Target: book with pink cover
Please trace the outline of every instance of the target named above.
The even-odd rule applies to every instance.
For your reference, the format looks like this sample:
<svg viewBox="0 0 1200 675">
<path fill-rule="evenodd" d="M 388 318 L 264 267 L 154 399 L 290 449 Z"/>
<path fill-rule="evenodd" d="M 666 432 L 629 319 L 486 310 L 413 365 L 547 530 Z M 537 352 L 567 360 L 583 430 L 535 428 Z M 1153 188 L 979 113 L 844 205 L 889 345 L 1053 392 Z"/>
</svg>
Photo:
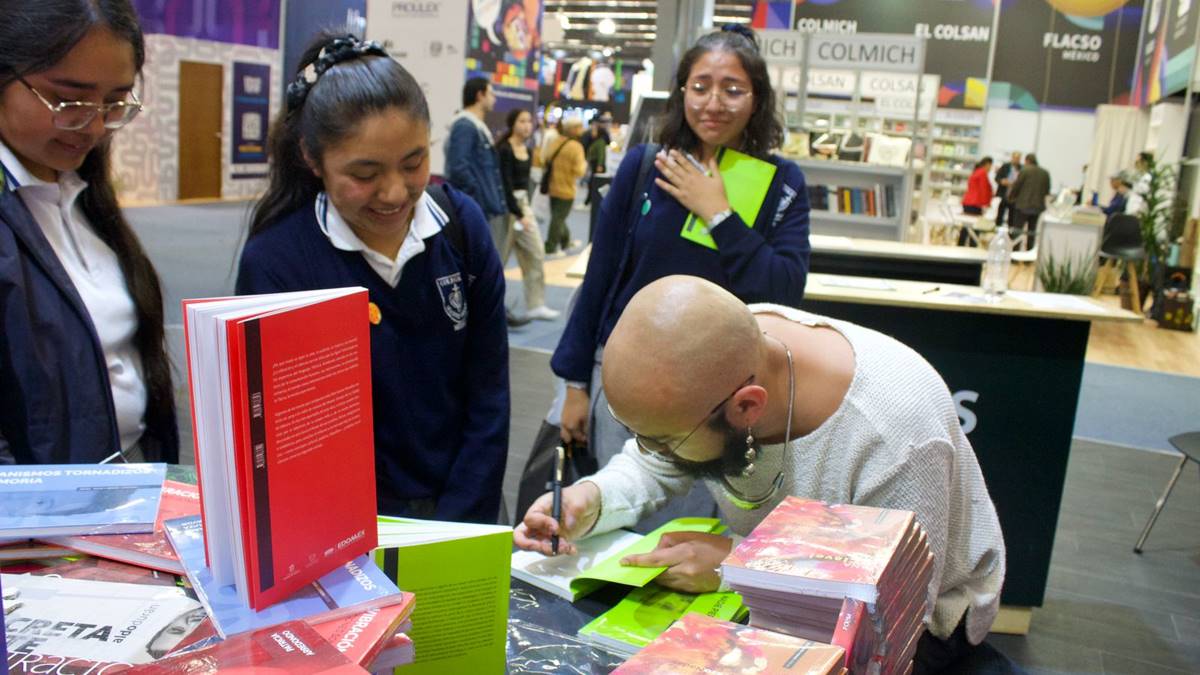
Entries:
<svg viewBox="0 0 1200 675">
<path fill-rule="evenodd" d="M 898 562 L 897 551 L 905 541 L 914 522 L 913 512 L 844 504 L 831 505 L 815 500 L 787 496 L 722 563 L 722 576 L 732 585 L 744 584 L 773 590 L 831 596 L 848 595 L 873 604 L 878 598 L 880 581 L 887 577 L 889 566 Z"/>
<path fill-rule="evenodd" d="M 376 660 L 412 615 L 415 597 L 410 593 L 404 593 L 405 600 L 398 604 L 380 608 L 372 607 L 359 613 L 336 619 L 310 623 L 327 641 L 353 662 L 365 668 Z"/>
<path fill-rule="evenodd" d="M 197 486 L 166 479 L 163 484 L 157 519 L 152 533 L 46 537 L 44 541 L 93 555 L 180 575 L 185 573 L 177 555 L 167 539 L 163 527 L 165 520 L 195 515 L 200 515 L 200 498 Z"/>
<path fill-rule="evenodd" d="M 843 649 L 765 630 L 737 624 L 694 613 L 686 614 L 652 642 L 614 671 L 614 675 L 642 675 L 689 672 L 730 673 L 753 672 L 789 672 L 810 674 L 841 673 L 844 656 Z"/>
<path fill-rule="evenodd" d="M 149 675 L 205 675 L 219 672 L 228 674 L 241 673 L 263 675 L 274 673 L 293 675 L 341 674 L 362 673 L 362 669 L 325 640 L 316 630 L 303 621 L 293 621 L 236 636 L 207 648 L 170 657 L 121 672 Z"/>
</svg>

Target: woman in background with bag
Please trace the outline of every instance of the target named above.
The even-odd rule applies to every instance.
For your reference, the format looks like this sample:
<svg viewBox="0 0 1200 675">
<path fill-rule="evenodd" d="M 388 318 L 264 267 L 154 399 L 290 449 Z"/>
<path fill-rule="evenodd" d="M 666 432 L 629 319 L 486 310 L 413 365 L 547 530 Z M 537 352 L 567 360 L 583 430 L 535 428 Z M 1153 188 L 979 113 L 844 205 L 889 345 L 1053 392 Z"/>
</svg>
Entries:
<svg viewBox="0 0 1200 675">
<path fill-rule="evenodd" d="M 521 273 L 526 304 L 526 317 L 533 319 L 554 320 L 560 313 L 545 306 L 544 245 L 531 205 L 530 172 L 532 157 L 529 142 L 533 128 L 533 119 L 530 111 L 518 108 L 511 111 L 506 118 L 507 128 L 495 142 L 506 203 L 509 212 L 505 240 L 500 243 L 500 259 L 502 268 L 515 248 Z"/>
<path fill-rule="evenodd" d="M 548 255 L 571 248 L 572 242 L 566 221 L 574 204 L 577 183 L 587 171 L 587 163 L 583 146 L 580 140 L 583 130 L 582 119 L 574 117 L 563 120 L 561 137 L 556 144 L 547 148 L 549 152 L 539 191 L 550 196 L 551 219 L 544 252 Z"/>
</svg>

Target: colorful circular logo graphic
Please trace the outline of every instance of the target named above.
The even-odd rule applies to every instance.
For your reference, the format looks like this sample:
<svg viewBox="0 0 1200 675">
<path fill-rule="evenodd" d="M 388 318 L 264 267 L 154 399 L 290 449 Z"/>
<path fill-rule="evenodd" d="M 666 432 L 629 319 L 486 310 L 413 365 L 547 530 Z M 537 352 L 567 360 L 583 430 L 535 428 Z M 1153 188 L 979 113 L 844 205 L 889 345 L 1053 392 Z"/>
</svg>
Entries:
<svg viewBox="0 0 1200 675">
<path fill-rule="evenodd" d="M 1055 9 L 1065 14 L 1086 17 L 1103 16 L 1127 4 L 1129 0 L 1047 0 Z"/>
</svg>

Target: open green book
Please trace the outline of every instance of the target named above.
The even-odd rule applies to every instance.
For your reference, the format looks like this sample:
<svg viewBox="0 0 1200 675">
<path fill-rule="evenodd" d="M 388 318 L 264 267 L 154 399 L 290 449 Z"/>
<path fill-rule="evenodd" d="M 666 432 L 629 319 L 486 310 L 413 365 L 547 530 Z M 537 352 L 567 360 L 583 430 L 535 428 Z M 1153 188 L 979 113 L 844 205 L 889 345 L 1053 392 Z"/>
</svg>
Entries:
<svg viewBox="0 0 1200 675">
<path fill-rule="evenodd" d="M 748 227 L 753 228 L 776 171 L 776 165 L 727 148 L 721 148 L 718 155 L 718 167 L 731 209 L 739 215 Z M 708 231 L 705 221 L 690 213 L 680 233 L 683 238 L 716 251 L 718 245 Z"/>
<path fill-rule="evenodd" d="M 420 674 L 504 672 L 510 578 L 503 568 L 512 551 L 512 529 L 506 526 L 420 520 L 379 516 L 378 521 L 378 547 L 372 555 L 376 563 L 400 588 L 416 595 L 410 635 L 416 652 L 415 661 L 398 671 L 407 675 Z"/>
<path fill-rule="evenodd" d="M 614 583 L 634 587 L 643 587 L 664 571 L 665 567 L 646 568 L 621 566 L 620 561 L 624 556 L 650 552 L 656 547 L 662 534 L 674 531 L 719 533 L 725 529 L 717 518 L 680 518 L 668 522 L 645 536 L 621 529 L 574 542 L 578 552 L 571 555 L 547 556 L 531 551 L 517 551 L 512 554 L 511 563 L 512 576 L 573 602 L 607 583 Z"/>
<path fill-rule="evenodd" d="M 634 589 L 615 606 L 580 629 L 577 634 L 589 643 L 627 657 L 631 656 L 655 639 L 673 623 L 687 613 L 697 613 L 716 618 L 736 622 L 745 617 L 748 612 L 739 595 L 733 592 L 713 592 L 696 595 L 669 590 L 650 582 L 647 586 Z"/>
</svg>

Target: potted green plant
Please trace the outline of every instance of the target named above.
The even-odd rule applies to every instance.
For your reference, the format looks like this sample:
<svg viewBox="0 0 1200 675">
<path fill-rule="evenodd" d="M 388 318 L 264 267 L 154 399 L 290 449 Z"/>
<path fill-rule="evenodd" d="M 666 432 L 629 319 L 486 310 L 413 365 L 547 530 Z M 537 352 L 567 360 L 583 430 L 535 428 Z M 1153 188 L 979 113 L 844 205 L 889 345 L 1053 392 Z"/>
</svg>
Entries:
<svg viewBox="0 0 1200 675">
<path fill-rule="evenodd" d="M 1156 298 L 1164 283 L 1166 258 L 1173 223 L 1176 219 L 1176 178 L 1174 168 L 1162 163 L 1150 153 L 1143 153 L 1140 159 L 1144 164 L 1145 178 L 1144 205 L 1139 214 L 1143 247 L 1147 255 L 1139 275 L 1143 297 L 1138 299 L 1144 303 L 1145 296 L 1153 290 Z"/>
<path fill-rule="evenodd" d="M 1043 255 L 1037 271 L 1037 276 L 1044 292 L 1080 295 L 1089 295 L 1094 286 L 1098 269 L 1096 261 L 1098 256 L 1095 252 L 1077 257 L 1069 257 L 1060 260 L 1047 250 Z"/>
</svg>

